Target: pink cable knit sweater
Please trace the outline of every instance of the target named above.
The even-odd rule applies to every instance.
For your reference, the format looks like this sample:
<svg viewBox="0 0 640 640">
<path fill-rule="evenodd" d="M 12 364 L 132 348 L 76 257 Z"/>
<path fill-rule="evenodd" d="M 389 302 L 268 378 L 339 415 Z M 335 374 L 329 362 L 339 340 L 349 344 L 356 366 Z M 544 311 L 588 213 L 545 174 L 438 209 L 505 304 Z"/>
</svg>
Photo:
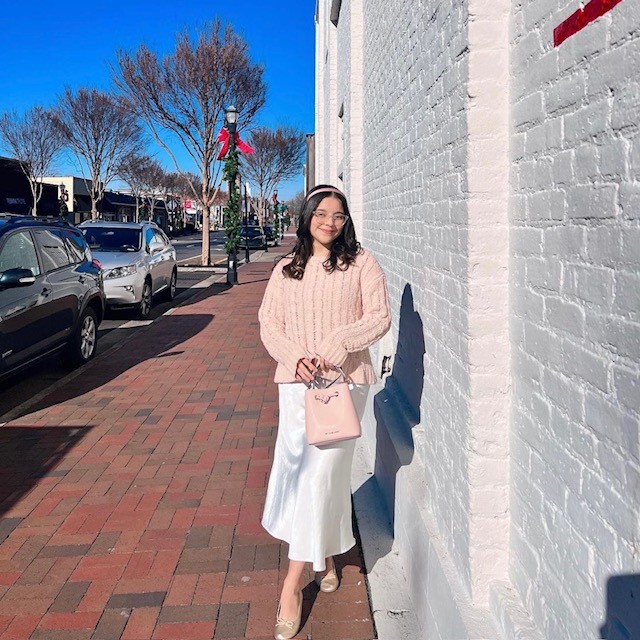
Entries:
<svg viewBox="0 0 640 640">
<path fill-rule="evenodd" d="M 291 260 L 286 258 L 277 263 L 267 286 L 259 313 L 262 340 L 268 352 L 278 363 L 274 379 L 276 383 L 294 382 L 297 363 L 302 358 L 324 357 L 330 363 L 341 366 L 355 384 L 372 384 L 377 380 L 367 348 L 383 336 L 391 325 L 385 276 L 372 254 L 363 249 L 352 265 L 345 271 L 327 272 L 323 266 L 323 258 L 312 256 L 307 263 L 303 279 L 295 280 L 284 276 L 282 269 Z"/>
</svg>

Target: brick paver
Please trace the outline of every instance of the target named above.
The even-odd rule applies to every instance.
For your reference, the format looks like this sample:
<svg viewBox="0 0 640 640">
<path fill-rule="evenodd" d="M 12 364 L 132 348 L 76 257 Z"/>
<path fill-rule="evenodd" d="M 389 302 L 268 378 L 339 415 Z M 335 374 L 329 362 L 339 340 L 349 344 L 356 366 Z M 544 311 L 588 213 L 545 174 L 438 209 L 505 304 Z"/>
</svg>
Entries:
<svg viewBox="0 0 640 640">
<path fill-rule="evenodd" d="M 286 569 L 286 549 L 261 529 L 260 518 L 277 426 L 277 392 L 272 380 L 274 365 L 260 344 L 257 311 L 275 256 L 271 251 L 260 260 L 241 267 L 239 286 L 215 285 L 137 334 L 134 340 L 85 367 L 81 375 L 59 387 L 21 417 L 0 428 L 0 639 L 103 640 L 271 639 L 280 585 Z M 336 594 L 320 594 L 308 575 L 303 613 L 304 625 L 298 637 L 316 640 L 370 639 L 375 637 L 359 550 L 355 549 L 339 559 L 344 584 Z"/>
</svg>

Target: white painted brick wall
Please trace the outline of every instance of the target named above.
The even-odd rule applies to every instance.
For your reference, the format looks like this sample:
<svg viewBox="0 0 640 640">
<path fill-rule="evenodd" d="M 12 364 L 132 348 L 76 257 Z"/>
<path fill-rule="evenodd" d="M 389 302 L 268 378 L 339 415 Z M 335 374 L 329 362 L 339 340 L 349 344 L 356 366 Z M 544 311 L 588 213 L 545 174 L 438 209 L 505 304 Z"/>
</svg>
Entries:
<svg viewBox="0 0 640 640">
<path fill-rule="evenodd" d="M 337 41 L 337 49 L 340 53 L 339 63 L 337 67 L 337 91 L 336 110 L 343 108 L 343 135 L 342 139 L 336 138 L 336 145 L 341 148 L 341 154 L 343 158 L 342 164 L 339 168 L 343 176 L 343 187 L 348 191 L 350 184 L 349 178 L 350 158 L 349 148 L 351 112 L 351 48 L 350 44 L 351 30 L 351 0 L 342 0 L 339 27 L 336 31 Z"/>
<path fill-rule="evenodd" d="M 463 305 L 467 276 L 467 217 L 464 199 L 466 158 L 463 149 L 467 136 L 465 102 L 467 66 L 465 5 L 457 3 L 370 0 L 366 3 L 364 21 L 364 150 L 363 155 L 364 241 L 379 257 L 388 276 L 394 314 L 393 336 L 398 337 L 402 294 L 407 283 L 411 288 L 415 307 L 423 321 L 425 334 L 424 379 L 419 429 L 414 429 L 413 438 L 417 453 L 424 462 L 426 503 L 433 513 L 460 574 L 468 576 L 469 512 L 465 450 L 467 434 L 469 383 L 467 368 L 466 311 Z"/>
<path fill-rule="evenodd" d="M 337 180 L 337 109 L 344 102 L 344 171 L 347 193 L 362 180 L 363 243 L 375 252 L 387 274 L 394 317 L 393 344 L 402 339 L 401 301 L 409 286 L 414 308 L 423 324 L 424 374 L 416 426 L 411 429 L 412 464 L 422 470 L 420 507 L 428 511 L 438 535 L 438 560 L 451 588 L 437 592 L 462 601 L 474 593 L 475 533 L 494 527 L 495 540 L 487 534 L 497 564 L 508 561 L 507 582 L 493 586 L 491 611 L 500 621 L 503 638 L 594 638 L 605 617 L 607 577 L 640 570 L 640 293 L 640 4 L 627 0 L 557 48 L 552 47 L 552 28 L 579 7 L 574 0 L 512 0 L 510 16 L 510 121 L 501 133 L 510 137 L 510 173 L 501 202 L 492 211 L 509 213 L 508 266 L 501 265 L 496 248 L 508 235 L 487 209 L 487 224 L 495 224 L 486 241 L 480 217 L 470 218 L 472 195 L 480 192 L 478 177 L 500 179 L 492 164 L 469 155 L 483 150 L 483 137 L 496 132 L 495 118 L 477 118 L 470 129 L 471 27 L 476 47 L 489 46 L 495 30 L 470 21 L 489 1 L 343 0 L 339 26 L 322 26 L 319 41 L 328 43 L 318 61 L 318 181 Z M 491 438 L 491 404 L 479 402 L 474 378 L 508 340 L 511 350 L 511 402 L 508 464 L 504 461 L 504 438 Z M 490 297 L 509 273 L 509 339 L 483 333 L 482 298 L 472 297 L 479 273 Z M 362 64 L 363 129 L 361 161 L 350 147 L 354 10 L 363 22 Z M 405 557 L 412 587 L 433 590 L 426 557 Z M 473 457 L 477 454 L 496 479 L 504 469 L 504 482 L 475 492 L 471 476 L 481 477 Z M 503 519 L 482 517 L 503 503 L 509 491 L 510 529 L 502 532 Z M 407 542 L 417 533 L 416 519 L 405 514 L 397 537 Z M 389 390 L 402 405 L 404 387 L 396 381 Z M 439 626 L 428 639 L 447 637 Z M 473 352 L 473 339 L 487 346 Z M 405 494 L 397 499 L 405 508 L 410 502 Z M 319 1 L 325 16 L 331 2 Z M 487 82 L 496 81 L 488 64 Z M 462 608 L 456 611 L 471 630 Z M 442 611 L 451 610 L 442 595 Z"/>
<path fill-rule="evenodd" d="M 554 49 L 551 29 L 578 8 L 576 2 L 514 2 L 511 65 L 515 98 L 512 115 L 512 204 L 512 272 L 514 405 L 512 463 L 512 529 L 511 580 L 546 638 L 595 637 L 605 617 L 606 579 L 613 574 L 638 570 L 640 477 L 638 436 L 640 339 L 640 277 L 638 273 L 638 173 L 632 150 L 639 145 L 638 88 L 640 17 L 636 3 L 625 2 Z"/>
</svg>

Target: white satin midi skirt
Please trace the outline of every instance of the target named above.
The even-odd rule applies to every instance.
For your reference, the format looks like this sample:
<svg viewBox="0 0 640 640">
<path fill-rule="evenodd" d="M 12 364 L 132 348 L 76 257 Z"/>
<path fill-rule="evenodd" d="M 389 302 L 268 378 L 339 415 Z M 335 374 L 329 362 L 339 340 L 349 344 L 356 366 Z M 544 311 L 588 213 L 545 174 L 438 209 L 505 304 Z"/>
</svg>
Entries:
<svg viewBox="0 0 640 640">
<path fill-rule="evenodd" d="M 320 447 L 307 444 L 305 432 L 304 384 L 300 383 L 279 384 L 279 424 L 262 521 L 263 527 L 274 537 L 289 543 L 289 559 L 313 563 L 313 571 L 324 571 L 326 557 L 338 555 L 348 551 L 355 543 L 352 526 L 352 513 L 350 481 L 355 439 Z M 362 421 L 369 385 L 350 385 L 353 400 Z"/>
</svg>

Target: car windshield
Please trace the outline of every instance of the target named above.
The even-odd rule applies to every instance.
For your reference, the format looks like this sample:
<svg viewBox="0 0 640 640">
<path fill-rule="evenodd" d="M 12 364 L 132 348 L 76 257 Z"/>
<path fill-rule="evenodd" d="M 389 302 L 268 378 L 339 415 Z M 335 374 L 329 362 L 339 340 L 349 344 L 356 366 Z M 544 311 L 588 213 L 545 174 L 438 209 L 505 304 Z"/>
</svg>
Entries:
<svg viewBox="0 0 640 640">
<path fill-rule="evenodd" d="M 261 232 L 259 227 L 250 227 L 247 229 L 245 234 L 245 229 L 241 230 L 243 235 L 248 235 L 248 237 L 254 237 L 258 236 L 262 233 Z"/>
<path fill-rule="evenodd" d="M 98 252 L 132 252 L 139 251 L 141 247 L 141 229 L 128 228 L 102 227 L 93 226 L 81 229 L 91 249 Z"/>
</svg>

